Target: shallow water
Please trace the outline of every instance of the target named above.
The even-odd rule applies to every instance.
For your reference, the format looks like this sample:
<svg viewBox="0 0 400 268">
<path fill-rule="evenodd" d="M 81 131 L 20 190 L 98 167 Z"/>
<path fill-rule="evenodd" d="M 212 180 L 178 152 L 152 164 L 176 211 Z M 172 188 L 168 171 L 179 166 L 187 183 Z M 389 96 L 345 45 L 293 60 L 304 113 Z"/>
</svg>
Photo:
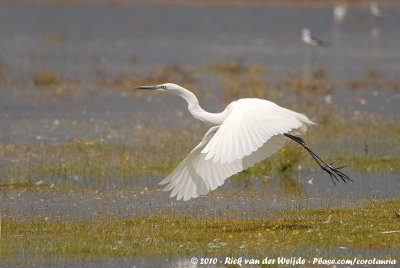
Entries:
<svg viewBox="0 0 400 268">
<path fill-rule="evenodd" d="M 397 71 L 400 67 L 400 55 L 397 50 L 400 39 L 400 5 L 390 6 L 390 16 L 380 21 L 370 17 L 365 6 L 351 6 L 344 22 L 339 25 L 332 20 L 330 6 L 309 8 L 268 6 L 223 6 L 176 5 L 171 6 L 135 4 L 110 6 L 101 4 L 95 5 L 40 6 L 0 4 L 0 142 L 45 140 L 60 141 L 76 138 L 99 138 L 102 134 L 99 129 L 115 126 L 146 124 L 195 124 L 186 111 L 186 104 L 181 100 L 156 94 L 138 96 L 114 91 L 101 84 L 103 77 L 110 81 L 124 74 L 144 74 L 159 67 L 171 64 L 193 68 L 195 80 L 201 87 L 211 88 L 215 95 L 208 97 L 200 95 L 200 100 L 205 108 L 215 112 L 223 109 L 227 103 L 218 94 L 220 90 L 214 74 L 204 73 L 199 77 L 195 68 L 212 65 L 221 60 L 230 62 L 240 58 L 247 64 L 259 63 L 265 66 L 269 80 L 296 73 L 308 76 L 314 69 L 322 69 L 326 76 L 333 81 L 344 79 L 362 80 L 369 70 L 376 70 L 383 79 L 399 82 Z M 398 88 L 384 89 L 377 87 L 361 91 L 336 86 L 333 92 L 329 92 L 332 103 L 351 114 L 357 111 L 364 111 L 398 118 L 400 94 Z M 73 86 L 58 93 L 37 87 L 33 83 L 34 75 L 41 70 L 49 70 L 61 76 L 64 83 L 74 82 Z M 300 42 L 300 29 L 308 26 L 319 37 L 329 41 L 330 46 L 313 51 Z M 380 29 L 379 33 L 371 36 L 370 29 Z M 318 96 L 324 106 L 324 96 Z"/>
<path fill-rule="evenodd" d="M 354 182 L 333 184 L 327 175 L 318 172 L 311 175 L 299 174 L 299 179 L 286 177 L 278 178 L 242 178 L 228 179 L 226 183 L 208 195 L 185 202 L 170 198 L 168 193 L 161 191 L 162 187 L 157 185 L 161 178 L 138 178 L 125 182 L 114 182 L 110 179 L 105 182 L 96 185 L 95 190 L 89 183 L 84 187 L 61 190 L 54 188 L 43 187 L 16 189 L 11 188 L 2 190 L 0 208 L 4 217 L 8 214 L 22 218 L 39 217 L 85 219 L 114 216 L 121 217 L 130 217 L 134 215 L 152 213 L 156 211 L 173 211 L 184 214 L 188 211 L 196 211 L 210 216 L 224 214 L 230 215 L 236 217 L 268 217 L 268 213 L 277 210 L 289 210 L 305 208 L 343 207 L 349 207 L 362 204 L 363 201 L 373 198 L 399 198 L 400 180 L 398 173 L 354 173 L 350 174 Z M 81 186 L 83 182 L 67 182 Z"/>
<path fill-rule="evenodd" d="M 3 60 L 10 70 L 14 70 L 14 79 L 28 78 L 36 68 L 43 66 L 65 73 L 70 77 L 93 81 L 95 74 L 94 66 L 97 59 L 103 61 L 107 72 L 114 74 L 147 69 L 159 64 L 173 63 L 195 65 L 203 65 L 213 63 L 215 59 L 243 57 L 247 61 L 255 61 L 268 65 L 275 64 L 285 71 L 301 70 L 306 59 L 307 50 L 300 41 L 300 30 L 305 27 L 311 28 L 322 39 L 328 40 L 330 44 L 329 49 L 318 51 L 318 57 L 333 73 L 353 76 L 362 72 L 365 65 L 378 68 L 388 77 L 397 77 L 396 67 L 400 64 L 397 44 L 400 37 L 398 30 L 400 23 L 399 17 L 400 9 L 398 5 L 391 6 L 389 15 L 383 20 L 377 20 L 370 17 L 365 6 L 351 6 L 346 19 L 341 25 L 335 24 L 332 19 L 330 6 L 310 8 L 266 6 L 239 6 L 155 5 L 131 4 L 111 7 L 102 5 L 41 6 L 19 5 L 2 5 L 0 11 L 0 32 L 2 39 Z M 370 32 L 374 27 L 380 29 L 380 34 L 371 37 Z M 129 64 L 132 59 L 136 65 Z"/>
</svg>

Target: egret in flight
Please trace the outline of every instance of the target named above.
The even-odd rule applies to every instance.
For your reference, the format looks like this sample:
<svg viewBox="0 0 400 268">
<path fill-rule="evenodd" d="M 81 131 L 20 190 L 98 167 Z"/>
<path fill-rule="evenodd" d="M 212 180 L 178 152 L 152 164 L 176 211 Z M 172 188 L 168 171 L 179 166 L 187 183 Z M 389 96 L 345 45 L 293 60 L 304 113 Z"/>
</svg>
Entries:
<svg viewBox="0 0 400 268">
<path fill-rule="evenodd" d="M 232 102 L 221 113 L 211 113 L 202 109 L 196 96 L 188 90 L 176 84 L 168 83 L 158 85 L 137 87 L 138 89 L 170 92 L 183 98 L 187 102 L 189 111 L 195 118 L 212 125 L 200 142 L 175 169 L 170 175 L 160 182 L 161 185 L 167 184 L 163 191 L 172 191 L 170 196 L 185 200 L 204 195 L 222 185 L 227 178 L 252 166 L 273 154 L 281 148 L 287 140 L 291 140 L 301 145 L 313 158 L 322 169 L 329 174 L 333 182 L 341 180 L 345 182 L 352 179 L 340 171 L 342 167 L 337 168 L 326 163 L 306 145 L 303 139 L 297 136 L 305 133 L 308 125 L 314 124 L 307 116 L 279 106 L 272 102 L 263 99 L 251 98 L 240 99 Z"/>
<path fill-rule="evenodd" d="M 311 33 L 309 29 L 305 28 L 303 29 L 302 30 L 302 39 L 305 44 L 315 47 L 321 46 L 325 47 L 328 46 L 327 42 L 321 40 L 311 35 Z"/>
</svg>

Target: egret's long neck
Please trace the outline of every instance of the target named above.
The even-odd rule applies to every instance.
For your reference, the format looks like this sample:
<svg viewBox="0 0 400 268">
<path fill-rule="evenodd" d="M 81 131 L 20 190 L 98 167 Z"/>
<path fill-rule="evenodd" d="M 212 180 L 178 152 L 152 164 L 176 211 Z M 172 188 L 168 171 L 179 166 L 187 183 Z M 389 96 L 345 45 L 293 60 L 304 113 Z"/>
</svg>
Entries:
<svg viewBox="0 0 400 268">
<path fill-rule="evenodd" d="M 191 114 L 196 118 L 204 122 L 220 125 L 225 120 L 228 115 L 228 111 L 224 111 L 220 113 L 210 113 L 202 109 L 197 98 L 193 93 L 186 89 L 182 87 L 177 91 L 173 93 L 175 93 L 179 96 L 186 100 L 188 104 L 188 109 Z"/>
</svg>

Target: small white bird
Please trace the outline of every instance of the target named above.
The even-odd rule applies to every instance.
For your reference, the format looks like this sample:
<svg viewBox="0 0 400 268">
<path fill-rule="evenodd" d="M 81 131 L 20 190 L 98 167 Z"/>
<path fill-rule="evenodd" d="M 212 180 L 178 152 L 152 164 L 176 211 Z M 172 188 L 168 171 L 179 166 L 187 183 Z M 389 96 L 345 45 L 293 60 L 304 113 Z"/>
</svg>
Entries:
<svg viewBox="0 0 400 268">
<path fill-rule="evenodd" d="M 251 98 L 240 99 L 232 102 L 221 113 L 209 113 L 202 109 L 196 96 L 188 90 L 176 84 L 168 83 L 152 86 L 142 86 L 138 89 L 170 92 L 181 97 L 187 101 L 189 112 L 196 118 L 213 126 L 209 129 L 201 141 L 188 155 L 167 178 L 160 182 L 160 184 L 167 184 L 163 191 L 172 191 L 170 196 L 185 200 L 204 195 L 222 185 L 227 178 L 252 166 L 275 153 L 290 139 L 304 147 L 323 170 L 329 174 L 333 182 L 340 179 L 345 182 L 351 179 L 339 170 L 343 167 L 336 168 L 327 164 L 309 148 L 301 138 L 296 136 L 305 133 L 308 125 L 315 124 L 304 115 L 279 106 L 272 102 L 263 99 Z"/>
<path fill-rule="evenodd" d="M 369 6 L 370 10 L 370 12 L 373 16 L 380 17 L 384 17 L 384 12 L 381 10 L 376 2 L 370 2 Z"/>
<path fill-rule="evenodd" d="M 321 40 L 312 36 L 310 30 L 306 28 L 305 28 L 303 29 L 302 30 L 302 39 L 305 44 L 315 47 L 322 46 L 324 47 L 328 46 L 327 42 Z"/>
<path fill-rule="evenodd" d="M 342 23 L 346 15 L 347 11 L 347 5 L 346 5 L 343 3 L 335 3 L 333 9 L 333 14 L 334 20 L 338 23 Z"/>
</svg>

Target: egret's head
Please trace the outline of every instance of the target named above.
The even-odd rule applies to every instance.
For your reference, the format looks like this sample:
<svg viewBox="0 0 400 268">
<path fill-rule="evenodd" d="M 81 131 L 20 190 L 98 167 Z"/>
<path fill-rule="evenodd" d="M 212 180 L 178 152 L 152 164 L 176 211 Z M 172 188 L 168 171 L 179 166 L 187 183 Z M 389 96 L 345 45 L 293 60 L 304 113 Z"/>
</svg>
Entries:
<svg viewBox="0 0 400 268">
<path fill-rule="evenodd" d="M 183 88 L 178 85 L 171 83 L 166 83 L 162 84 L 149 86 L 143 86 L 137 87 L 137 89 L 148 90 L 166 91 L 176 91 L 182 89 L 180 88 Z"/>
</svg>

